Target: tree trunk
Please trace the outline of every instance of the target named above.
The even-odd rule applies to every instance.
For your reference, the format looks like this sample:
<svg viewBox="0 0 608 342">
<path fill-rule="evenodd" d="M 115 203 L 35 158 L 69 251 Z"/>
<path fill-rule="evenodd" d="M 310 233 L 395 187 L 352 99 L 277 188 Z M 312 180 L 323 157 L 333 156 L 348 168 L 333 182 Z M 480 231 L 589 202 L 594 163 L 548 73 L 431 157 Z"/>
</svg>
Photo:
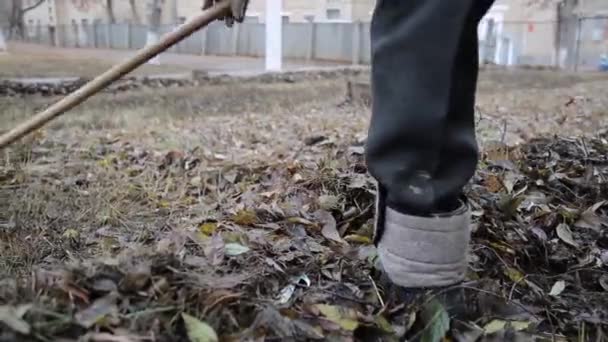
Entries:
<svg viewBox="0 0 608 342">
<path fill-rule="evenodd" d="M 110 24 L 114 24 L 116 22 L 113 5 L 113 0 L 106 0 L 106 5 L 107 17 L 108 21 Z"/>
<path fill-rule="evenodd" d="M 7 49 L 5 40 L 3 31 L 0 28 L 0 54 L 5 53 Z"/>
<path fill-rule="evenodd" d="M 136 24 L 141 24 L 141 19 L 135 3 L 135 0 L 129 0 L 129 4 L 131 9 L 133 22 Z"/>
<path fill-rule="evenodd" d="M 149 25 L 147 37 L 147 41 L 146 45 L 150 45 L 158 42 L 160 35 L 160 27 L 162 15 L 162 4 L 160 0 L 149 0 L 148 13 L 148 23 Z M 160 64 L 159 55 L 149 61 L 150 64 Z"/>
<path fill-rule="evenodd" d="M 25 23 L 24 18 L 26 13 L 36 8 L 42 4 L 45 0 L 37 0 L 35 3 L 28 7 L 23 7 L 23 0 L 12 0 L 12 5 L 11 16 L 9 22 L 9 39 L 15 32 L 19 38 L 24 38 L 25 34 Z"/>
</svg>

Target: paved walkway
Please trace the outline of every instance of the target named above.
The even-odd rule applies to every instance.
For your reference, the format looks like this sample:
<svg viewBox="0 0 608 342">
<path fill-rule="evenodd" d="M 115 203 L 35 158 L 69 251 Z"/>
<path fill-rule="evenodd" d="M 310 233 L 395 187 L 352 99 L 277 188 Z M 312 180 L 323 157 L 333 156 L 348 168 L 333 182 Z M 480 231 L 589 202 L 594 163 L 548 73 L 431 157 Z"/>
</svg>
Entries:
<svg viewBox="0 0 608 342">
<path fill-rule="evenodd" d="M 200 70 L 209 72 L 211 74 L 256 74 L 264 72 L 264 59 L 260 58 L 217 56 L 204 56 L 170 53 L 165 53 L 160 56 L 160 61 L 161 65 L 175 66 L 191 70 Z M 65 58 L 66 59 L 96 59 L 116 63 L 124 60 L 136 52 L 132 50 L 99 49 L 81 48 L 61 48 L 35 44 L 17 43 L 11 43 L 9 47 L 10 53 L 23 54 L 35 54 Z M 309 61 L 284 61 L 284 71 L 314 70 L 327 68 L 331 69 L 345 64 L 329 62 Z"/>
</svg>

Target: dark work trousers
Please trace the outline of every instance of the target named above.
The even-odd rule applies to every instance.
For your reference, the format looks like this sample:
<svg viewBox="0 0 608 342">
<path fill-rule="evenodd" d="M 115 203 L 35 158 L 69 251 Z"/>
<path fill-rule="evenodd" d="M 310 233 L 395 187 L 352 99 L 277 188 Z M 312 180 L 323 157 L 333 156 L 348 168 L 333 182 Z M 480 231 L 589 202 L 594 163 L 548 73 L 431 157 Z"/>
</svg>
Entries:
<svg viewBox="0 0 608 342">
<path fill-rule="evenodd" d="M 366 157 L 370 172 L 379 183 L 380 211 L 384 208 L 383 202 L 393 209 L 407 214 L 423 216 L 456 209 L 464 186 L 473 175 L 478 159 L 474 122 L 474 102 L 479 66 L 477 25 L 494 1 L 492 0 L 378 0 L 371 25 L 373 113 L 368 137 Z"/>
</svg>

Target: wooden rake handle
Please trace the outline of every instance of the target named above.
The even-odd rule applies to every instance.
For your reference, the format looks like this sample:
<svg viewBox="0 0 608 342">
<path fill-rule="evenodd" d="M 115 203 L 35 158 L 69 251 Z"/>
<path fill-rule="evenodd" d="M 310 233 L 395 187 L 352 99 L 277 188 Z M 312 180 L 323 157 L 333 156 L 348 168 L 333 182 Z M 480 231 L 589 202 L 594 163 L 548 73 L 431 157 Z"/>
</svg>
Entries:
<svg viewBox="0 0 608 342">
<path fill-rule="evenodd" d="M 0 137 L 0 150 L 13 143 L 24 136 L 41 127 L 53 119 L 59 116 L 80 104 L 112 83 L 142 65 L 146 62 L 215 20 L 226 16 L 230 10 L 230 6 L 229 1 L 224 1 L 203 12 L 197 17 L 189 21 L 174 31 L 163 36 L 159 42 L 139 50 L 136 55 L 110 69 L 87 83 L 75 91 L 49 107 L 43 111 L 38 113 L 11 130 Z"/>
</svg>

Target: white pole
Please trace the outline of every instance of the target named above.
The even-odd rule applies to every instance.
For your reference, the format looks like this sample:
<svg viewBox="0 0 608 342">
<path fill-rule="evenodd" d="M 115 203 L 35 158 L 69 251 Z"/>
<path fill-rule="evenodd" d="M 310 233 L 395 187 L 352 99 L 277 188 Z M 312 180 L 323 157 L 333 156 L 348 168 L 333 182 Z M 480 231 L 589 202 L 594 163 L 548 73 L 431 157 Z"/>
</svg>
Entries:
<svg viewBox="0 0 608 342">
<path fill-rule="evenodd" d="M 0 54 L 1 54 L 5 53 L 7 49 L 6 44 L 6 43 L 3 32 L 2 28 L 0 28 Z"/>
<path fill-rule="evenodd" d="M 281 17 L 282 9 L 282 0 L 266 0 L 266 54 L 266 71 L 280 71 L 282 68 L 282 15 Z"/>
<path fill-rule="evenodd" d="M 495 50 L 494 63 L 498 65 L 502 65 L 506 62 L 502 60 L 503 46 L 503 21 L 501 20 L 496 27 L 496 41 Z"/>
</svg>

